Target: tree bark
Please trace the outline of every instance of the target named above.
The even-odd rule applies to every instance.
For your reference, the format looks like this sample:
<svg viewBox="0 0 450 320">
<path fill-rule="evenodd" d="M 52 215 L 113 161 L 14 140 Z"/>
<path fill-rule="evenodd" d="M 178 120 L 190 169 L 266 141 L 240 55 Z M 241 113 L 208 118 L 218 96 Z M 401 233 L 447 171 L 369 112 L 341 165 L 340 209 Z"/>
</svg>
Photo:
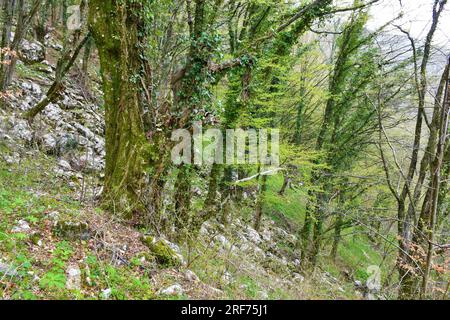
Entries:
<svg viewBox="0 0 450 320">
<path fill-rule="evenodd" d="M 144 55 L 143 49 L 141 45 L 143 30 L 142 22 L 139 16 L 140 8 L 139 2 L 129 0 L 125 1 L 113 0 L 90 0 L 89 26 L 99 53 L 104 94 L 106 134 L 105 138 L 106 150 L 106 161 L 103 196 L 104 207 L 114 212 L 130 217 L 142 209 L 141 192 L 143 187 L 144 169 L 143 151 L 145 140 L 144 127 L 142 118 L 143 114 L 141 99 L 142 88 L 138 79 L 141 73 L 143 64 L 141 59 Z"/>
</svg>

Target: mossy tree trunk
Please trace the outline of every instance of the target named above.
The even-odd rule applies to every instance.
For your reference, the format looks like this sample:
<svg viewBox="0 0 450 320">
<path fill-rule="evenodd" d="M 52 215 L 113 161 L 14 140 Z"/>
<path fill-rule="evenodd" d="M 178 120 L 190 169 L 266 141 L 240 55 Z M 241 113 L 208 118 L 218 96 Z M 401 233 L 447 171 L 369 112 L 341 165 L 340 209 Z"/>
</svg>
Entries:
<svg viewBox="0 0 450 320">
<path fill-rule="evenodd" d="M 139 17 L 140 4 L 134 1 L 102 0 L 94 0 L 90 2 L 89 24 L 92 35 L 99 53 L 104 94 L 106 131 L 106 163 L 103 196 L 104 207 L 112 211 L 129 216 L 139 211 L 141 205 L 140 196 L 143 185 L 144 171 L 144 162 L 143 153 L 145 138 L 142 115 L 141 92 L 142 87 L 140 79 L 142 68 L 143 46 L 141 46 L 142 28 L 142 22 Z"/>
</svg>

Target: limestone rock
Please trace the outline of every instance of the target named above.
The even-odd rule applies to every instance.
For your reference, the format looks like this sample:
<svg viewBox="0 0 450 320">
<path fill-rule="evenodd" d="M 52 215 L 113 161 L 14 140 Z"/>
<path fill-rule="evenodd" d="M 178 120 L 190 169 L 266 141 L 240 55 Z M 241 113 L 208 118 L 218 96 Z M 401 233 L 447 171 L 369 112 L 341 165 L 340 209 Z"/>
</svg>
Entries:
<svg viewBox="0 0 450 320">
<path fill-rule="evenodd" d="M 36 41 L 31 42 L 25 39 L 23 39 L 19 47 L 18 53 L 20 60 L 27 64 L 30 64 L 42 62 L 45 58 L 45 47 L 40 42 Z"/>
<path fill-rule="evenodd" d="M 69 266 L 66 271 L 67 280 L 66 281 L 66 288 L 70 290 L 79 290 L 81 287 L 81 271 L 78 265 L 72 265 L 74 266 Z"/>
<path fill-rule="evenodd" d="M 183 288 L 179 284 L 175 284 L 167 288 L 163 289 L 158 292 L 159 295 L 174 296 L 178 296 L 183 294 L 184 292 Z"/>
<path fill-rule="evenodd" d="M 18 223 L 18 225 L 14 227 L 11 231 L 13 233 L 26 233 L 30 231 L 31 229 L 31 228 L 27 222 L 23 220 L 19 220 Z"/>
</svg>

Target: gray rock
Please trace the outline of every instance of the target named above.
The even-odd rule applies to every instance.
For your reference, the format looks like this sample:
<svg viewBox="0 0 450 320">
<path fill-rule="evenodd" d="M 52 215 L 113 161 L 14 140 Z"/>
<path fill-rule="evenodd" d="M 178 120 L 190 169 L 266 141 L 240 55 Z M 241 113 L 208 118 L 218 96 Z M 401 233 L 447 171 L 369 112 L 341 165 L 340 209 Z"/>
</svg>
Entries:
<svg viewBox="0 0 450 320">
<path fill-rule="evenodd" d="M 226 286 L 232 283 L 233 281 L 233 277 L 231 273 L 227 271 L 225 272 L 224 273 L 221 278 L 222 283 Z"/>
<path fill-rule="evenodd" d="M 174 296 L 178 296 L 183 294 L 184 292 L 183 288 L 179 284 L 175 284 L 167 288 L 163 289 L 158 292 L 159 295 Z"/>
<path fill-rule="evenodd" d="M 185 277 L 188 281 L 192 282 L 196 282 L 200 280 L 199 279 L 197 275 L 192 271 L 191 270 L 187 270 L 185 273 Z"/>
<path fill-rule="evenodd" d="M 269 297 L 268 293 L 264 290 L 260 291 L 257 294 L 259 299 L 264 300 L 270 299 L 269 298 Z"/>
<path fill-rule="evenodd" d="M 55 137 L 52 134 L 48 133 L 43 136 L 41 140 L 42 140 L 41 148 L 46 152 L 52 152 L 55 150 L 56 150 L 57 141 Z"/>
<path fill-rule="evenodd" d="M 63 112 L 59 106 L 55 104 L 50 103 L 44 110 L 43 113 L 47 118 L 55 122 L 56 122 L 62 119 L 63 117 Z"/>
<path fill-rule="evenodd" d="M 260 248 L 256 246 L 254 248 L 254 253 L 256 257 L 257 258 L 263 260 L 266 258 L 266 254 L 265 254 L 264 250 L 263 250 Z"/>
<path fill-rule="evenodd" d="M 71 171 L 72 169 L 70 164 L 66 161 L 62 159 L 58 162 L 59 167 L 64 170 Z"/>
<path fill-rule="evenodd" d="M 23 220 L 19 220 L 18 223 L 18 225 L 14 227 L 13 228 L 11 231 L 13 233 L 26 233 L 30 231 L 31 229 L 31 228 L 27 222 Z"/>
<path fill-rule="evenodd" d="M 262 242 L 261 237 L 258 232 L 254 229 L 248 226 L 247 226 L 246 230 L 245 230 L 247 238 L 252 242 L 256 244 L 258 244 Z"/>
<path fill-rule="evenodd" d="M 228 249 L 231 247 L 231 244 L 227 238 L 223 235 L 219 235 L 215 237 L 215 238 L 218 243 L 220 243 L 223 248 Z"/>
<path fill-rule="evenodd" d="M 107 300 L 110 299 L 112 291 L 110 288 L 108 288 L 104 290 L 103 289 L 101 295 L 103 299 Z"/>
<path fill-rule="evenodd" d="M 297 273 L 293 273 L 294 278 L 293 279 L 294 282 L 298 282 L 300 283 L 304 282 L 305 278 L 301 275 Z"/>
<path fill-rule="evenodd" d="M 18 54 L 19 58 L 25 63 L 30 64 L 42 62 L 45 58 L 45 48 L 40 42 L 36 41 L 31 42 L 25 39 L 23 39 L 19 47 Z"/>
<path fill-rule="evenodd" d="M 0 275 L 2 275 L 10 277 L 14 277 L 18 276 L 18 274 L 15 267 L 11 265 L 1 262 L 0 263 Z"/>
<path fill-rule="evenodd" d="M 9 165 L 16 164 L 18 164 L 20 161 L 20 155 L 18 153 L 14 153 L 11 155 L 7 155 L 3 156 L 4 161 Z"/>
<path fill-rule="evenodd" d="M 272 240 L 272 234 L 269 229 L 264 229 L 263 231 L 262 229 L 261 236 L 262 234 L 262 239 L 267 242 L 273 241 Z"/>
<path fill-rule="evenodd" d="M 21 83 L 20 82 L 20 87 L 26 92 L 34 96 L 39 97 L 42 95 L 42 90 L 39 84 L 36 83 L 31 81 L 26 81 Z"/>
<path fill-rule="evenodd" d="M 15 138 L 23 140 L 28 143 L 32 141 L 33 137 L 33 134 L 28 124 L 25 120 L 14 119 L 10 119 L 14 122 L 14 126 L 11 132 L 11 133 Z"/>
<path fill-rule="evenodd" d="M 66 288 L 70 290 L 79 290 L 81 287 L 81 271 L 78 265 L 72 265 L 74 266 L 69 266 L 66 271 L 67 280 L 66 281 Z"/>
</svg>

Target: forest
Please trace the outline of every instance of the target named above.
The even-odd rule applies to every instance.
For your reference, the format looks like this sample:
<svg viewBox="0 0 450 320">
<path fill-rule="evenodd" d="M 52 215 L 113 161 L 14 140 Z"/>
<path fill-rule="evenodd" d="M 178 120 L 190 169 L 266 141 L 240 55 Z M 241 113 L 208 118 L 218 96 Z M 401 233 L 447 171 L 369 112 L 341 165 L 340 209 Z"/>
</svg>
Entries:
<svg viewBox="0 0 450 320">
<path fill-rule="evenodd" d="M 448 300 L 450 296 L 450 6 L 442 0 L 0 0 L 0 300 Z"/>
</svg>

